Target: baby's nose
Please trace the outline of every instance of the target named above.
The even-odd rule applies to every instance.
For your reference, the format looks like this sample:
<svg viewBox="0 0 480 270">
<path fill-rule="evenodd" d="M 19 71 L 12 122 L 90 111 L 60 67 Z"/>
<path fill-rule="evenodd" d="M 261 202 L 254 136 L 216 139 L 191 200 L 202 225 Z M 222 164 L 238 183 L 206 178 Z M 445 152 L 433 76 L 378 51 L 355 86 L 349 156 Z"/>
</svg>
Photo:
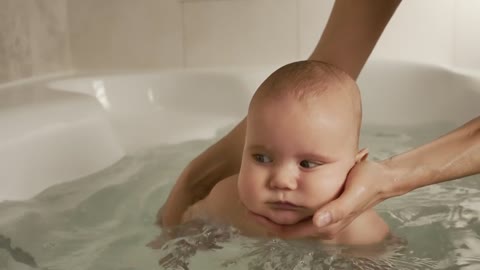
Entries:
<svg viewBox="0 0 480 270">
<path fill-rule="evenodd" d="M 288 173 L 279 171 L 277 172 L 276 172 L 270 177 L 269 186 L 272 189 L 291 190 L 295 190 L 297 187 L 297 182 L 296 177 Z"/>
</svg>

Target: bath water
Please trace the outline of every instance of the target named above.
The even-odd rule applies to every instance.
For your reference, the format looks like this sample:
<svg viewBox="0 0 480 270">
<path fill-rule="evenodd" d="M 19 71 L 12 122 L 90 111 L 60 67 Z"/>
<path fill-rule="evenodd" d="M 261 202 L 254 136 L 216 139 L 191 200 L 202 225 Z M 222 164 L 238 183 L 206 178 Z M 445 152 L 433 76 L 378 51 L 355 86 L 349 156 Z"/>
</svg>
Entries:
<svg viewBox="0 0 480 270">
<path fill-rule="evenodd" d="M 165 200 L 177 176 L 188 162 L 225 133 L 231 126 L 219 131 L 217 136 L 209 140 L 190 141 L 174 145 L 162 145 L 126 157 L 110 167 L 84 178 L 51 187 L 27 201 L 8 201 L 0 203 L 0 269 L 85 270 L 214 269 L 470 269 L 480 269 L 480 178 L 475 176 L 419 189 L 403 196 L 387 200 L 376 207 L 377 212 L 385 219 L 396 237 L 369 249 L 338 246 L 324 246 L 309 241 L 285 241 L 277 239 L 254 239 L 241 236 L 234 228 L 195 223 L 169 230 L 178 236 L 172 239 L 164 237 L 167 233 L 154 225 L 156 213 Z M 405 127 L 365 126 L 361 138 L 361 146 L 370 148 L 370 158 L 379 160 L 404 151 L 429 140 L 451 129 L 451 124 L 432 124 L 427 126 Z"/>
</svg>

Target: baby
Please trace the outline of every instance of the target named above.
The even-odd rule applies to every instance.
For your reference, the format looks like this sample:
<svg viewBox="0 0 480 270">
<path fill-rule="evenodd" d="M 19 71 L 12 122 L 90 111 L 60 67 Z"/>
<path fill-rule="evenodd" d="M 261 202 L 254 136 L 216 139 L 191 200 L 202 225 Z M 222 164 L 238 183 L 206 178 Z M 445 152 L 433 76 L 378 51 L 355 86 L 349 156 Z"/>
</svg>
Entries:
<svg viewBox="0 0 480 270">
<path fill-rule="evenodd" d="M 358 150 L 359 133 L 361 121 L 361 108 L 359 91 L 354 81 L 342 71 L 326 63 L 315 61 L 302 61 L 286 65 L 277 70 L 258 88 L 251 101 L 248 112 L 245 143 L 240 172 L 217 183 L 207 197 L 191 206 L 183 215 L 182 223 L 199 218 L 218 223 L 232 225 L 248 236 L 263 236 L 282 237 L 283 228 L 312 218 L 315 211 L 328 202 L 334 199 L 340 194 L 347 175 L 356 162 L 362 162 L 367 156 L 367 149 Z M 389 234 L 389 228 L 372 209 L 362 214 L 333 239 L 323 242 L 338 244 L 367 245 L 382 241 Z"/>
</svg>

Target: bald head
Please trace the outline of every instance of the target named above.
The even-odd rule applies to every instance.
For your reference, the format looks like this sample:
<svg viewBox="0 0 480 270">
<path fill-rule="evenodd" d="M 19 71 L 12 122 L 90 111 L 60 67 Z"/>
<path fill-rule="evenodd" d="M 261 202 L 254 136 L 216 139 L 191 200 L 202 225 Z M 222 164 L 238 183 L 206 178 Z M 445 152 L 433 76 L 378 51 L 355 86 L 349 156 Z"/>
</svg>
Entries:
<svg viewBox="0 0 480 270">
<path fill-rule="evenodd" d="M 260 86 L 255 93 L 251 101 L 249 109 L 249 115 L 258 105 L 263 106 L 270 103 L 283 98 L 288 98 L 301 103 L 302 105 L 312 109 L 328 106 L 331 110 L 332 114 L 341 115 L 342 120 L 351 125 L 358 138 L 361 121 L 361 103 L 359 90 L 354 80 L 344 72 L 332 65 L 318 61 L 300 61 L 283 66 L 270 75 Z"/>
</svg>

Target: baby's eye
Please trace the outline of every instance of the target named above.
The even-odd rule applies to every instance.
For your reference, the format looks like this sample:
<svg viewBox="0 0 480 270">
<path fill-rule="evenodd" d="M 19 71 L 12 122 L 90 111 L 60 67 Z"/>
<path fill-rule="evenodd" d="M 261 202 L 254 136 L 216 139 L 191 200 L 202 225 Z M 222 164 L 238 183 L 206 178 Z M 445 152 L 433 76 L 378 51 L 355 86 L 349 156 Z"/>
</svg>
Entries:
<svg viewBox="0 0 480 270">
<path fill-rule="evenodd" d="M 272 162 L 272 158 L 271 160 L 268 156 L 261 154 L 254 154 L 253 157 L 257 162 L 262 163 L 268 163 Z"/>
<path fill-rule="evenodd" d="M 300 166 L 304 168 L 313 168 L 318 166 L 322 164 L 306 160 L 302 160 L 300 163 Z"/>
</svg>

